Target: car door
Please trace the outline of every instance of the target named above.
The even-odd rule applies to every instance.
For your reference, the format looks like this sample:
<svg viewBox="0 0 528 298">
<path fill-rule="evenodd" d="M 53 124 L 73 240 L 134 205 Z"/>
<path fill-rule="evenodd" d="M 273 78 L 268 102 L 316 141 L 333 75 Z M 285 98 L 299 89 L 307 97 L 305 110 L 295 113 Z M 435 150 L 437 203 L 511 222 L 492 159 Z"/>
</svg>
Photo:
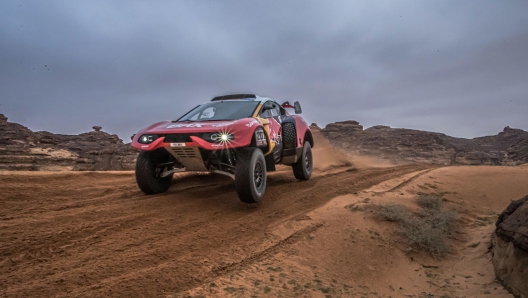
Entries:
<svg viewBox="0 0 528 298">
<path fill-rule="evenodd" d="M 279 104 L 271 100 L 264 103 L 260 115 L 261 118 L 265 118 L 269 120 L 269 134 L 270 140 L 274 143 L 272 151 L 274 158 L 275 162 L 280 162 L 282 155 L 283 144 L 282 139 L 282 117 L 284 117 L 283 113 Z"/>
</svg>

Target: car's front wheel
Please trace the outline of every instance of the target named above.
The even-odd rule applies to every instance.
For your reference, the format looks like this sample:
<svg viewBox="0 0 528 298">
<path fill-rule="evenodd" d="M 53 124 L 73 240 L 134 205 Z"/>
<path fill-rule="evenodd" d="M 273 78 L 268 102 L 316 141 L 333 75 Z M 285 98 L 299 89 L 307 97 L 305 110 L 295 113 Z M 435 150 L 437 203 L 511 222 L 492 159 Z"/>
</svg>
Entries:
<svg viewBox="0 0 528 298">
<path fill-rule="evenodd" d="M 235 185 L 240 201 L 247 203 L 257 203 L 261 201 L 265 193 L 267 180 L 266 171 L 266 165 L 263 153 L 259 148 L 244 148 L 239 151 L 235 173 Z"/>
<path fill-rule="evenodd" d="M 292 165 L 294 174 L 295 177 L 300 180 L 308 180 L 311 176 L 313 169 L 313 158 L 312 153 L 311 146 L 309 142 L 305 142 L 303 148 L 302 154 L 300 158 L 297 162 Z"/>
<path fill-rule="evenodd" d="M 156 194 L 166 192 L 172 184 L 172 174 L 165 177 L 161 177 L 161 172 L 164 170 L 159 165 L 167 162 L 170 158 L 170 154 L 164 149 L 163 148 L 153 151 L 141 151 L 138 156 L 136 163 L 135 175 L 138 186 L 145 194 Z"/>
</svg>

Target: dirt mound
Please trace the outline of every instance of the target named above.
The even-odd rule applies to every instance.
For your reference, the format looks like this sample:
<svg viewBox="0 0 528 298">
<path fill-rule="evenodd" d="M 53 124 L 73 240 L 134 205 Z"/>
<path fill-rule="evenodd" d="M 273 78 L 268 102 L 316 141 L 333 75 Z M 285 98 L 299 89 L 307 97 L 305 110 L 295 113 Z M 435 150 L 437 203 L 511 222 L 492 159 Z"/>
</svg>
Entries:
<svg viewBox="0 0 528 298">
<path fill-rule="evenodd" d="M 494 228 L 493 223 L 506 202 L 528 190 L 528 185 L 522 182 L 528 179 L 528 168 L 510 167 L 452 167 L 420 170 L 385 181 L 369 188 L 334 198 L 324 205 L 292 221 L 285 221 L 273 225 L 272 234 L 283 240 L 280 245 L 267 251 L 250 262 L 237 266 L 227 266 L 226 274 L 209 279 L 194 289 L 178 293 L 171 297 L 252 297 L 487 297 L 514 297 L 496 281 L 489 250 L 491 234 Z M 440 260 L 426 253 L 409 249 L 405 240 L 401 238 L 395 223 L 382 221 L 368 210 L 372 204 L 391 203 L 401 204 L 412 210 L 417 208 L 416 196 L 421 193 L 441 195 L 447 208 L 457 211 L 461 217 L 458 224 L 461 230 L 449 240 L 452 247 L 450 253 Z"/>
</svg>

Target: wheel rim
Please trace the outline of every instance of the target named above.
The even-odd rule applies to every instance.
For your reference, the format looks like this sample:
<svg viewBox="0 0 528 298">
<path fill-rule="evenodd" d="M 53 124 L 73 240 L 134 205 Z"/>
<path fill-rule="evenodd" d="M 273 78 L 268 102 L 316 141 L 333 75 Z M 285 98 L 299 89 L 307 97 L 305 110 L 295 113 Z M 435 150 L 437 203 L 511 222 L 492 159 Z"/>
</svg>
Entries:
<svg viewBox="0 0 528 298">
<path fill-rule="evenodd" d="M 309 171 L 311 167 L 311 153 L 309 153 L 305 155 L 305 167 L 307 171 Z"/>
<path fill-rule="evenodd" d="M 254 171 L 254 180 L 255 186 L 256 188 L 260 188 L 262 186 L 263 182 L 263 170 L 262 166 L 260 162 L 258 162 L 255 164 Z"/>
</svg>

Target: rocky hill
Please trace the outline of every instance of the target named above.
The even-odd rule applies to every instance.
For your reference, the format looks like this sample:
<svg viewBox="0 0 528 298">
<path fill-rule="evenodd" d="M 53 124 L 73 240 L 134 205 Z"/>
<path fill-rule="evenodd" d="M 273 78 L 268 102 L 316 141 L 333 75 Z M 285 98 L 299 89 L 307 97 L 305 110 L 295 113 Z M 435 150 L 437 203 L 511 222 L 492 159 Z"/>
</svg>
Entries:
<svg viewBox="0 0 528 298">
<path fill-rule="evenodd" d="M 0 170 L 123 170 L 130 170 L 134 168 L 137 151 L 122 141 L 117 135 L 111 135 L 102 131 L 100 127 L 94 127 L 94 131 L 77 135 L 63 135 L 46 132 L 34 132 L 26 127 L 19 124 L 8 122 L 4 115 L 0 113 Z"/>
<path fill-rule="evenodd" d="M 503 131 L 493 136 L 488 136 L 469 139 L 451 137 L 444 134 L 410 129 L 392 128 L 388 126 L 375 126 L 365 129 L 356 121 L 330 123 L 320 132 L 329 139 L 332 144 L 348 155 L 356 155 L 373 156 L 396 164 L 415 163 L 455 164 L 476 165 L 511 165 L 528 163 L 528 132 L 520 129 L 505 127 Z M 318 129 L 314 124 L 313 128 Z"/>
<path fill-rule="evenodd" d="M 371 156 L 396 164 L 417 163 L 488 165 L 511 165 L 528 163 L 528 132 L 507 127 L 497 135 L 468 139 L 450 137 L 444 134 L 385 126 L 375 126 L 365 129 L 356 121 L 347 121 L 328 124 L 323 130 L 313 124 L 311 129 L 318 130 L 336 147 L 342 152 L 350 156 L 356 155 Z M 112 135 L 102 131 L 100 127 L 94 126 L 94 131 L 75 135 L 63 135 L 46 132 L 34 132 L 22 125 L 9 122 L 4 115 L 0 113 L 0 170 L 133 170 L 138 151 L 126 144 L 116 135 Z"/>
</svg>

